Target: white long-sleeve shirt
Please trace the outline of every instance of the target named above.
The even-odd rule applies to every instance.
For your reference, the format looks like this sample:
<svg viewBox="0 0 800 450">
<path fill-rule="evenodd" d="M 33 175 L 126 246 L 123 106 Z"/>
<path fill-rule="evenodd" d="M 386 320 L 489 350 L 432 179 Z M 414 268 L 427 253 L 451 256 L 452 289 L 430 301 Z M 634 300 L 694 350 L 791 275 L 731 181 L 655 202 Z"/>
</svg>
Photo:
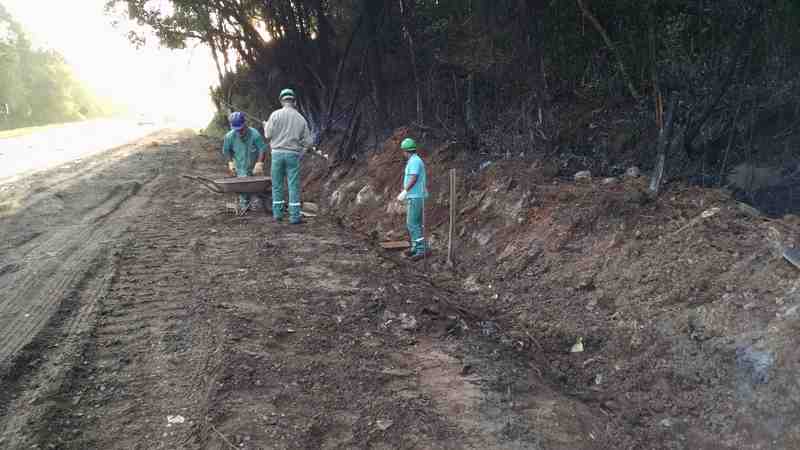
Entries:
<svg viewBox="0 0 800 450">
<path fill-rule="evenodd" d="M 313 142 L 310 130 L 306 120 L 293 106 L 285 106 L 272 112 L 269 118 L 264 124 L 264 130 L 265 138 L 272 152 L 300 152 L 304 151 L 312 146 Z"/>
</svg>

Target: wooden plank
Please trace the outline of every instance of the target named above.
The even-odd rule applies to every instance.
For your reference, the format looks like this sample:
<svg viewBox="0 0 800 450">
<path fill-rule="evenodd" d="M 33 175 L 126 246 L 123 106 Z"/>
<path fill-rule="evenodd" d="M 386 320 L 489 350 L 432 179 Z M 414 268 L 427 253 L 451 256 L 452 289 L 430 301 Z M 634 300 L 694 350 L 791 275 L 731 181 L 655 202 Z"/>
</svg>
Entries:
<svg viewBox="0 0 800 450">
<path fill-rule="evenodd" d="M 407 241 L 389 241 L 385 242 L 381 242 L 380 245 L 383 249 L 390 250 L 399 250 L 406 249 L 410 247 L 410 243 Z"/>
</svg>

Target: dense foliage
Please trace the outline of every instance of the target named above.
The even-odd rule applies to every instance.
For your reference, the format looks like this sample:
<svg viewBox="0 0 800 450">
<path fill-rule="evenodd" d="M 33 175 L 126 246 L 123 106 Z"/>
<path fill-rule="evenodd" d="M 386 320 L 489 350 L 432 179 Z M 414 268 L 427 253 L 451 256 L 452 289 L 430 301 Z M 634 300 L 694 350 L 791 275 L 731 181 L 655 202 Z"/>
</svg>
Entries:
<svg viewBox="0 0 800 450">
<path fill-rule="evenodd" d="M 675 101 L 675 129 L 672 156 L 697 169 L 717 171 L 720 166 L 752 151 L 746 139 L 757 125 L 768 121 L 777 133 L 797 121 L 800 92 L 795 76 L 800 62 L 800 3 L 796 0 L 416 0 L 170 0 L 170 7 L 150 0 L 110 0 L 109 5 L 125 4 L 131 16 L 155 29 L 163 43 L 176 48 L 196 39 L 209 45 L 218 63 L 221 86 L 213 94 L 221 111 L 232 105 L 260 115 L 275 107 L 277 90 L 287 85 L 297 88 L 303 97 L 303 107 L 323 136 L 333 128 L 345 132 L 345 155 L 351 155 L 360 139 L 409 122 L 467 142 L 477 152 L 513 157 L 538 152 L 614 172 L 614 160 L 622 153 L 647 163 L 667 105 Z M 600 126 L 602 111 L 623 110 L 597 139 L 585 140 L 577 128 Z"/>
<path fill-rule="evenodd" d="M 86 118 L 107 115 L 110 111 L 110 107 L 103 105 L 73 74 L 61 55 L 51 50 L 44 50 L 33 48 L 23 29 L 0 4 L 0 130 L 27 126 L 79 120 Z"/>
</svg>

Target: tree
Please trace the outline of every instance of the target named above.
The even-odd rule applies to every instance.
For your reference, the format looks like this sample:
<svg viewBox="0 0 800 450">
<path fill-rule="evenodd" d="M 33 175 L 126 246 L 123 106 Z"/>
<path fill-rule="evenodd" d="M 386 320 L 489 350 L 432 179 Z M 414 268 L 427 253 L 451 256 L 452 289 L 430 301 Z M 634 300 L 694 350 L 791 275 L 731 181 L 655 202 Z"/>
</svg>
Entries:
<svg viewBox="0 0 800 450">
<path fill-rule="evenodd" d="M 0 4 L 0 129 L 68 121 L 110 114 L 111 109 L 94 96 L 82 83 L 75 79 L 71 70 L 60 54 L 50 50 L 34 50 L 21 27 Z"/>
<path fill-rule="evenodd" d="M 787 98 L 797 103 L 800 87 L 792 80 L 800 62 L 794 55 L 800 54 L 800 7 L 796 0 L 648 0 L 568 1 L 528 0 L 172 0 L 110 0 L 109 5 L 125 5 L 133 18 L 153 28 L 164 46 L 181 47 L 194 40 L 206 43 L 215 57 L 221 82 L 213 97 L 221 108 L 241 107 L 263 115 L 278 104 L 274 96 L 284 85 L 299 88 L 302 107 L 316 130 L 326 139 L 338 131 L 352 144 L 367 135 L 376 136 L 394 125 L 411 124 L 471 143 L 474 150 L 506 157 L 536 151 L 608 167 L 613 157 L 592 143 L 579 140 L 567 113 L 582 101 L 594 109 L 599 101 L 631 108 L 636 136 L 650 136 L 663 122 L 664 98 L 675 99 L 674 137 L 686 137 L 683 156 L 718 155 L 716 145 L 746 126 L 730 117 L 740 107 L 773 112 Z M 641 164 L 654 164 L 652 152 L 640 152 Z M 657 108 L 640 108 L 649 96 Z M 665 157 L 678 158 L 680 152 L 667 152 Z"/>
</svg>

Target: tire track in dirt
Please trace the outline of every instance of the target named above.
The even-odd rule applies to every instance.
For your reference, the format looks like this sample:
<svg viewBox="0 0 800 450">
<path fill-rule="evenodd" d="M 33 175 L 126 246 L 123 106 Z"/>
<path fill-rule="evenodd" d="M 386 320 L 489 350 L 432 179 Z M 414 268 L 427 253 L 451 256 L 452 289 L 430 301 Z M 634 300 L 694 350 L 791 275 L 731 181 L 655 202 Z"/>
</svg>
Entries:
<svg viewBox="0 0 800 450">
<path fill-rule="evenodd" d="M 15 274 L 11 284 L 14 288 L 9 290 L 0 303 L 0 310 L 8 319 L 0 321 L 0 361 L 8 359 L 37 333 L 48 319 L 67 291 L 84 275 L 91 261 L 114 236 L 120 231 L 103 227 L 103 219 L 108 217 L 139 190 L 139 184 L 135 183 L 127 186 L 118 187 L 106 201 L 94 208 L 93 214 L 84 218 L 84 222 L 92 225 L 88 226 L 76 225 L 60 229 L 45 241 L 39 244 L 36 252 L 41 259 Z"/>
<path fill-rule="evenodd" d="M 133 218 L 137 218 L 169 179 L 153 168 L 175 168 L 186 155 L 185 151 L 158 152 L 151 160 L 143 160 L 135 154 L 143 145 L 133 144 L 127 148 L 117 149 L 101 157 L 102 164 L 93 164 L 100 172 L 83 172 L 79 175 L 66 175 L 56 169 L 53 177 L 42 175 L 34 192 L 21 200 L 19 211 L 3 218 L 4 234 L 9 236 L 2 259 L 15 268 L 0 275 L 0 288 L 5 293 L 0 299 L 0 448 L 27 448 L 40 439 L 36 434 L 46 432 L 51 417 L 72 404 L 60 399 L 59 394 L 70 387 L 82 371 L 98 316 L 119 262 L 120 240 L 126 233 Z M 48 189 L 54 192 L 49 195 L 68 200 L 59 211 L 49 211 L 47 201 L 42 200 Z M 64 179 L 73 181 L 65 186 L 60 185 Z M 14 239 L 22 231 L 24 239 Z M 90 444 L 80 448 L 97 448 Z"/>
<path fill-rule="evenodd" d="M 86 265 L 101 248 L 113 244 L 122 236 L 131 217 L 135 217 L 158 191 L 163 179 L 159 178 L 159 169 L 175 168 L 186 155 L 185 151 L 158 151 L 148 160 L 141 160 L 142 143 L 135 143 L 100 156 L 97 166 L 99 172 L 87 171 L 76 175 L 59 169 L 43 174 L 37 183 L 30 182 L 30 186 L 37 186 L 20 207 L 18 213 L 6 219 L 4 234 L 9 235 L 0 259 L 4 267 L 14 267 L 0 277 L 0 290 L 5 293 L 0 298 L 0 365 L 12 358 L 14 353 L 35 335 L 74 282 L 81 277 Z M 65 192 L 71 192 L 72 201 L 62 210 L 52 213 L 40 198 L 47 191 L 51 191 L 51 196 L 59 197 Z M 163 133 L 164 138 L 174 137 L 174 133 Z M 24 239 L 16 239 L 21 231 Z M 148 146 L 152 154 L 154 149 Z"/>
<path fill-rule="evenodd" d="M 0 374 L 4 384 L 0 392 L 0 417 L 6 419 L 0 422 L 0 443 L 5 448 L 24 448 L 30 446 L 25 443 L 26 436 L 20 432 L 27 424 L 40 422 L 46 411 L 51 397 L 57 393 L 65 376 L 64 369 L 80 366 L 81 348 L 86 341 L 85 336 L 94 325 L 96 307 L 106 294 L 113 271 L 105 272 L 100 269 L 114 266 L 113 252 L 107 249 L 98 254 L 67 297 L 62 300 L 41 331 L 27 344 L 20 351 L 13 361 Z"/>
<path fill-rule="evenodd" d="M 208 377 L 209 358 L 213 354 L 213 333 L 204 318 L 208 315 L 207 303 L 198 297 L 198 288 L 204 284 L 198 273 L 201 253 L 188 243 L 195 230 L 190 220 L 182 215 L 180 202 L 167 200 L 151 203 L 146 217 L 130 226 L 126 244 L 120 253 L 118 269 L 99 315 L 99 319 L 85 350 L 81 367 L 64 385 L 56 401 L 73 405 L 69 410 L 54 408 L 46 421 L 49 428 L 75 430 L 68 435 L 53 436 L 41 429 L 31 431 L 40 445 L 61 448 L 179 448 L 197 433 L 198 417 L 195 412 L 204 410 Z M 170 424 L 167 416 L 181 416 L 186 421 Z"/>
</svg>

